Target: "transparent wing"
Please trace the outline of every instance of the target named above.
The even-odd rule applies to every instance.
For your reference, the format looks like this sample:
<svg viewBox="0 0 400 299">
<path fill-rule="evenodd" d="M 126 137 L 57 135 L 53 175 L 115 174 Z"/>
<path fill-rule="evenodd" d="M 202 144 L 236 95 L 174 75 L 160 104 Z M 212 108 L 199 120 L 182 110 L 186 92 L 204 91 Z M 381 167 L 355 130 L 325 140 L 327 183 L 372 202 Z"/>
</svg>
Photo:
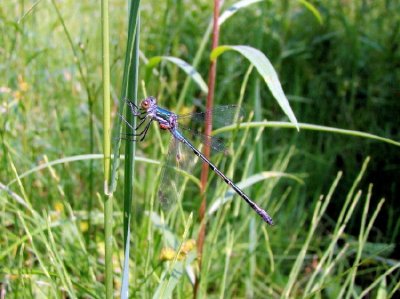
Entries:
<svg viewBox="0 0 400 299">
<path fill-rule="evenodd" d="M 193 136 L 192 137 L 192 138 L 198 140 L 202 143 L 209 146 L 213 149 L 219 152 L 223 152 L 226 151 L 226 147 L 222 138 L 206 135 L 196 131 L 192 129 L 181 126 L 179 126 L 179 131 L 180 129 L 183 133 L 187 133 Z"/>
<path fill-rule="evenodd" d="M 244 117 L 245 114 L 243 109 L 236 105 L 227 105 L 223 106 L 219 106 L 212 109 L 204 112 L 192 113 L 181 115 L 178 116 L 178 121 L 186 121 L 190 120 L 204 123 L 206 116 L 211 114 L 212 118 L 214 124 L 218 126 L 225 126 L 234 123 Z"/>
<path fill-rule="evenodd" d="M 181 197 L 182 193 L 185 189 L 185 176 L 178 171 L 181 170 L 191 173 L 192 170 L 198 159 L 196 155 L 183 144 L 173 137 L 169 147 L 168 155 L 162 170 L 160 185 L 158 195 L 161 206 L 164 210 L 167 210 Z"/>
</svg>

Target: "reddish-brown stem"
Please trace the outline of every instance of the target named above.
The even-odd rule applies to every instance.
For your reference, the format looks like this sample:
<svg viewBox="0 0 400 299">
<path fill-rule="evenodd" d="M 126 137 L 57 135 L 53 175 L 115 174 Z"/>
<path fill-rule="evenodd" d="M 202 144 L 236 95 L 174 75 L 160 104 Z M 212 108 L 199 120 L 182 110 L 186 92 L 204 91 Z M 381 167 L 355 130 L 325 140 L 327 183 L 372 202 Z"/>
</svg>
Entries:
<svg viewBox="0 0 400 299">
<path fill-rule="evenodd" d="M 201 222 L 201 226 L 199 232 L 197 242 L 198 255 L 199 273 L 196 279 L 194 289 L 194 293 L 193 297 L 196 298 L 200 281 L 200 275 L 202 267 L 202 256 L 205 236 L 206 234 L 206 220 L 205 216 L 206 206 L 206 197 L 205 192 L 209 170 L 207 163 L 202 163 L 201 182 L 201 187 L 202 201 L 199 210 L 199 217 Z M 210 64 L 210 68 L 208 82 L 208 93 L 206 103 L 206 109 L 210 111 L 213 107 L 216 73 L 216 60 L 212 60 Z M 218 45 L 219 35 L 219 27 L 218 22 L 220 0 L 214 0 L 213 28 L 212 39 L 212 45 L 211 50 L 215 49 Z M 207 136 L 211 136 L 212 126 L 212 114 L 207 112 L 205 122 L 205 133 Z M 210 149 L 209 145 L 205 145 L 204 150 L 204 154 L 207 159 L 210 155 Z"/>
</svg>

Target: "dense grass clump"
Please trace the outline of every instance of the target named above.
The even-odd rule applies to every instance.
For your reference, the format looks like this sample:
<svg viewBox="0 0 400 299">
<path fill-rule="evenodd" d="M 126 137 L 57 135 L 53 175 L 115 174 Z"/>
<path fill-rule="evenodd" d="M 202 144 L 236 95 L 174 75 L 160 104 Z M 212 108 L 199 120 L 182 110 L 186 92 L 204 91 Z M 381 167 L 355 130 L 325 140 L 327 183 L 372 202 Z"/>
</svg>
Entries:
<svg viewBox="0 0 400 299">
<path fill-rule="evenodd" d="M 397 202 L 399 191 L 399 67 L 400 55 L 399 18 L 400 4 L 395 1 L 368 2 L 246 1 L 231 8 L 235 1 L 226 1 L 220 11 L 236 12 L 220 25 L 220 45 L 248 45 L 263 52 L 273 64 L 301 129 L 297 133 L 255 67 L 233 50 L 218 56 L 214 105 L 240 104 L 247 113 L 241 124 L 217 129 L 228 145 L 226 153 L 215 153 L 210 159 L 274 217 L 276 225 L 270 228 L 216 176 L 209 175 L 207 193 L 207 229 L 200 272 L 195 244 L 201 225 L 198 214 L 201 197 L 199 189 L 200 162 L 189 175 L 183 173 L 183 195 L 168 213 L 161 209 L 157 197 L 161 165 L 168 151 L 169 135 L 153 125 L 144 141 L 136 145 L 136 154 L 121 141 L 121 164 L 134 159 L 132 203 L 122 200 L 127 193 L 127 168 L 119 167 L 112 201 L 113 239 L 104 238 L 104 202 L 103 134 L 108 134 L 101 121 L 103 92 L 101 11 L 98 1 L 5 1 L 0 8 L 0 219 L 0 293 L 11 298 L 105 298 L 105 267 L 112 266 L 115 295 L 119 294 L 124 269 L 130 273 L 127 285 L 132 298 L 192 297 L 196 278 L 199 298 L 303 298 L 395 297 L 399 289 L 400 264 L 397 245 L 400 234 L 399 206 Z M 162 106 L 179 113 L 199 111 L 205 108 L 206 89 L 181 60 L 193 65 L 203 81 L 207 83 L 210 61 L 210 24 L 213 8 L 211 1 L 144 1 L 140 2 L 139 52 L 135 52 L 133 34 L 128 35 L 130 9 L 123 0 L 109 2 L 111 115 L 114 126 L 118 123 L 124 96 L 134 100 L 153 94 Z M 138 54 L 140 63 L 137 77 L 127 70 L 127 48 Z M 127 223 L 131 223 L 130 254 L 124 265 L 124 240 L 127 236 Z M 106 258 L 104 244 L 112 241 L 114 252 L 111 261 Z M 132 214 L 123 213 L 132 204 Z"/>
</svg>

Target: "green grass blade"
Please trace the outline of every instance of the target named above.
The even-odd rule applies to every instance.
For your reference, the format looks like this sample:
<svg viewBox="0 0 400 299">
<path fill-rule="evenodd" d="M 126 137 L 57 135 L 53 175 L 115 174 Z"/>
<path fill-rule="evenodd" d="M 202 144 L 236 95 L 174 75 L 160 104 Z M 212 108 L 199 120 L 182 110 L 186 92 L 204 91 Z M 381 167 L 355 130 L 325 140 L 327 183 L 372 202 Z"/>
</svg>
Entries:
<svg viewBox="0 0 400 299">
<path fill-rule="evenodd" d="M 171 298 L 174 290 L 181 279 L 184 273 L 185 265 L 189 264 L 195 259 L 196 255 L 189 255 L 188 258 L 182 261 L 178 261 L 178 259 L 182 250 L 182 246 L 188 237 L 189 231 L 192 225 L 193 215 L 191 212 L 185 226 L 184 231 L 181 240 L 182 240 L 176 253 L 173 259 L 170 263 L 167 269 L 163 272 L 161 280 L 158 286 L 153 295 L 153 299 L 160 298 Z M 153 216 L 153 221 L 158 218 Z"/>
<path fill-rule="evenodd" d="M 34 167 L 31 169 L 19 175 L 16 173 L 17 178 L 10 181 L 7 185 L 2 185 L 0 181 L 0 189 L 6 192 L 18 202 L 28 208 L 30 208 L 25 200 L 11 190 L 9 186 L 17 182 L 21 184 L 20 180 L 36 173 L 44 169 L 52 167 L 52 166 L 66 164 L 74 162 L 79 162 L 91 160 L 98 160 L 103 159 L 104 155 L 102 154 L 88 154 L 86 155 L 80 155 L 65 157 L 61 159 L 57 159 L 53 161 L 46 162 Z M 176 172 L 186 177 L 191 180 L 194 184 L 200 188 L 200 180 L 195 176 L 179 168 L 175 168 Z M 150 159 L 138 156 L 134 156 L 135 162 L 140 162 L 158 166 L 162 165 L 159 160 Z M 125 159 L 125 155 L 120 155 L 119 159 Z M 111 155 L 111 159 L 115 156 Z"/>
<path fill-rule="evenodd" d="M 225 258 L 225 262 L 223 274 L 222 279 L 220 286 L 220 297 L 221 299 L 229 297 L 226 293 L 228 288 L 227 285 L 227 279 L 228 281 L 230 263 L 232 256 L 234 245 L 234 233 L 231 232 L 229 225 L 226 228 L 226 241 L 225 254 L 226 254 Z"/>
<path fill-rule="evenodd" d="M 133 77 L 137 77 L 137 71 L 134 67 L 136 54 L 139 55 L 135 49 L 135 38 L 138 26 L 137 22 L 140 0 L 131 1 L 128 30 L 128 41 L 127 41 L 125 58 L 121 96 L 121 100 L 127 99 L 136 102 L 137 84 L 132 82 Z M 113 160 L 111 172 L 111 180 L 109 189 L 112 194 L 115 191 L 118 177 L 120 150 L 121 141 L 120 137 L 122 130 L 122 122 L 119 117 L 116 121 L 114 128 L 114 141 L 113 154 L 115 158 Z M 118 108 L 118 114 L 122 115 L 125 108 L 125 104 L 120 104 Z M 128 113 L 125 118 L 133 123 L 135 120 L 132 121 L 130 113 Z"/>
<path fill-rule="evenodd" d="M 110 72 L 109 37 L 109 22 L 108 13 L 109 9 L 108 4 L 108 0 L 102 0 L 101 4 L 102 20 L 102 60 L 103 82 L 103 126 L 104 130 L 103 139 L 104 165 L 104 179 L 105 183 L 104 186 L 106 196 L 108 193 L 108 186 L 110 170 L 111 152 L 111 113 L 110 108 L 111 104 L 110 99 Z"/>
<path fill-rule="evenodd" d="M 299 0 L 300 3 L 308 10 L 309 10 L 321 25 L 323 24 L 323 20 L 321 15 L 318 10 L 313 4 L 306 0 Z"/>
<path fill-rule="evenodd" d="M 112 216 L 113 212 L 113 195 L 108 191 L 111 156 L 111 133 L 110 90 L 110 74 L 109 41 L 109 11 L 108 0 L 101 0 L 102 32 L 102 61 L 103 83 L 103 126 L 104 130 L 103 141 L 104 166 L 104 191 L 105 195 L 104 214 L 105 253 L 105 289 L 106 291 L 105 298 L 113 298 L 113 266 L 112 262 L 113 252 L 113 220 Z"/>
<path fill-rule="evenodd" d="M 241 54 L 253 64 L 259 73 L 263 78 L 270 90 L 272 94 L 276 100 L 290 120 L 296 127 L 299 131 L 299 127 L 295 116 L 284 93 L 277 74 L 272 64 L 266 56 L 259 50 L 249 46 L 241 45 L 232 46 L 230 45 L 225 45 L 217 47 L 213 50 L 210 56 L 211 60 L 215 59 L 223 53 L 229 50 L 233 50 L 238 52 Z"/>
<path fill-rule="evenodd" d="M 333 133 L 352 136 L 375 140 L 383 142 L 400 147 L 400 142 L 392 139 L 383 137 L 373 134 L 360 131 L 343 129 L 325 126 L 311 124 L 305 123 L 298 123 L 298 127 L 303 130 L 307 130 Z M 260 122 L 244 122 L 237 125 L 233 125 L 227 126 L 214 130 L 212 134 L 217 134 L 234 130 L 238 128 L 243 129 L 248 127 L 253 128 L 263 127 L 274 128 L 297 128 L 294 124 L 286 122 L 268 121 L 262 121 Z"/>
<path fill-rule="evenodd" d="M 133 180 L 135 172 L 135 152 L 136 146 L 135 142 L 125 142 L 125 160 L 124 183 L 124 255 L 122 281 L 120 292 L 121 298 L 129 298 L 129 265 L 130 243 L 131 228 L 130 227 L 132 211 L 133 189 Z M 130 2 L 130 9 L 128 35 L 128 39 L 123 82 L 123 98 L 127 97 L 134 102 L 137 103 L 138 80 L 139 58 L 139 43 L 140 21 L 140 16 L 139 12 L 140 0 Z M 136 120 L 129 110 L 130 109 L 126 109 L 125 119 L 135 127 Z M 129 133 L 132 132 L 128 128 Z"/>
<path fill-rule="evenodd" d="M 283 298 L 289 298 L 293 292 L 294 287 L 298 279 L 299 274 L 303 265 L 305 261 L 305 256 L 308 249 L 311 241 L 314 236 L 316 230 L 322 217 L 325 212 L 330 201 L 330 198 L 325 198 L 323 201 L 319 200 L 316 204 L 312 218 L 310 227 L 306 238 L 304 242 L 293 266 L 290 273 L 288 281 L 283 292 Z"/>
<path fill-rule="evenodd" d="M 25 207 L 26 208 L 32 211 L 34 211 L 33 210 L 29 203 L 25 201 L 26 200 L 14 192 L 7 186 L 3 184 L 0 181 L 0 190 L 4 191 L 5 192 L 18 203 Z"/>
<path fill-rule="evenodd" d="M 376 279 L 374 281 L 371 285 L 364 289 L 362 293 L 359 296 L 359 298 L 363 298 L 367 296 L 371 291 L 373 289 L 379 285 L 383 279 L 386 279 L 390 274 L 394 272 L 398 269 L 400 268 L 400 262 L 398 262 L 392 267 L 391 267 Z M 393 292 L 398 291 L 400 285 L 398 282 L 396 286 L 397 288 L 397 290 L 394 287 Z M 391 296 L 387 297 L 390 298 L 391 298 Z"/>
<path fill-rule="evenodd" d="M 256 3 L 264 1 L 265 0 L 243 0 L 235 3 L 223 12 L 220 16 L 218 22 L 219 26 L 220 26 L 228 19 L 236 13 L 241 9 L 253 4 Z"/>
<path fill-rule="evenodd" d="M 41 269 L 42 270 L 44 275 L 49 279 L 51 278 L 51 274 L 47 268 L 46 261 L 47 256 L 42 254 L 40 248 L 39 250 L 36 244 L 36 243 L 40 243 L 41 240 L 48 249 L 48 243 L 46 238 L 44 238 L 42 234 L 40 234 L 40 238 L 33 239 L 30 228 L 29 229 L 28 225 L 25 220 L 24 215 L 18 212 L 17 214 L 19 221 L 25 232 L 25 233 L 31 244 L 32 251 L 35 255 L 35 257 L 37 260 L 38 265 Z M 56 284 L 50 284 L 52 293 L 53 291 L 53 296 L 57 297 L 56 296 L 57 292 L 55 285 Z M 38 219 L 41 217 L 40 216 L 35 220 L 43 221 L 43 219 Z M 39 216 L 36 213 L 35 216 Z"/>
<path fill-rule="evenodd" d="M 58 275 L 61 281 L 63 286 L 66 290 L 70 298 L 77 298 L 71 279 L 72 279 L 64 265 L 62 257 L 56 243 L 51 227 L 51 220 L 49 216 L 46 218 L 47 230 L 48 238 L 43 236 L 43 239 L 46 240 L 46 247 Z"/>
<path fill-rule="evenodd" d="M 338 240 L 342 236 L 345 226 L 346 225 L 342 225 L 338 230 L 336 234 L 334 234 L 330 243 L 328 247 L 325 251 L 318 264 L 318 268 L 314 272 L 308 280 L 308 282 L 305 288 L 305 294 L 315 291 L 319 288 L 321 283 L 323 282 L 323 278 L 330 272 L 325 270 L 321 276 L 321 271 L 327 262 L 326 262 L 330 257 L 332 255 Z M 337 186 L 343 174 L 342 172 L 338 172 L 337 176 L 332 184 L 327 196 L 329 199 L 332 197 L 333 193 Z M 314 283 L 318 276 L 320 276 L 318 282 Z"/>
<path fill-rule="evenodd" d="M 31 14 L 32 14 L 32 13 L 35 9 L 37 5 L 41 2 L 43 1 L 41 0 L 37 0 L 37 1 L 33 3 L 29 9 L 18 19 L 18 23 L 19 23 L 23 22 L 25 18 Z"/>
<path fill-rule="evenodd" d="M 240 1 L 236 3 L 224 11 L 220 16 L 218 22 L 220 27 L 224 22 L 241 9 L 255 3 L 262 1 L 263 0 L 243 0 L 245 1 Z M 212 22 L 211 20 L 207 27 L 199 44 L 198 49 L 191 65 L 195 68 L 198 67 L 205 50 L 206 46 L 209 41 L 209 39 L 212 29 Z M 187 93 L 191 79 L 189 76 L 185 81 L 181 90 L 178 101 L 176 107 L 178 111 L 182 107 L 184 99 L 187 95 Z"/>
<path fill-rule="evenodd" d="M 162 61 L 167 61 L 172 63 L 176 65 L 184 71 L 198 86 L 204 93 L 208 93 L 208 87 L 201 75 L 200 75 L 194 67 L 185 61 L 179 58 L 170 56 L 156 56 L 151 58 L 150 58 L 147 65 L 146 66 L 148 69 L 147 73 L 150 74 L 152 69 Z"/>
</svg>

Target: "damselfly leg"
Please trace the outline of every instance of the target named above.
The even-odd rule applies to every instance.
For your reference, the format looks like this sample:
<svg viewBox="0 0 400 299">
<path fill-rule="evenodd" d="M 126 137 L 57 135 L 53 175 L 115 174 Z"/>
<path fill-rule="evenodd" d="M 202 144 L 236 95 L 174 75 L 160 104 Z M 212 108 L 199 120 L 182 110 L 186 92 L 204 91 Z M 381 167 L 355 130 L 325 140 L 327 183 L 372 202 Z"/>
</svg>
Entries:
<svg viewBox="0 0 400 299">
<path fill-rule="evenodd" d="M 122 140 L 126 140 L 135 142 L 140 141 L 138 142 L 143 141 L 147 134 L 149 128 L 151 124 L 152 120 L 147 118 L 147 114 L 146 110 L 142 109 L 136 105 L 136 104 L 131 101 L 127 99 L 124 99 L 124 100 L 130 109 L 132 115 L 136 117 L 140 120 L 138 124 L 134 128 L 133 126 L 124 116 L 120 114 L 119 116 L 134 133 L 126 133 L 122 135 L 125 137 L 121 137 Z M 139 132 L 137 131 L 145 124 L 146 122 L 146 124 L 143 130 Z M 134 138 L 136 137 L 141 137 L 139 138 Z M 147 124 L 146 120 L 148 120 Z"/>
</svg>

